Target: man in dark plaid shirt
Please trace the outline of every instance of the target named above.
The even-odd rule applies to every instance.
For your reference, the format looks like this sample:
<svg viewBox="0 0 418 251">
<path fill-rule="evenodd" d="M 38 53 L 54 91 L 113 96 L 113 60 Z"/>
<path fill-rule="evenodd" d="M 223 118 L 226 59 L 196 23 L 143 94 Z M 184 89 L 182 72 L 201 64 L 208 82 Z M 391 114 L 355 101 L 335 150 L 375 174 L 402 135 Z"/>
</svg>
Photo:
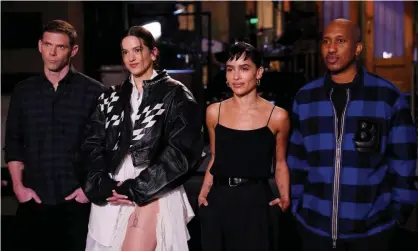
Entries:
<svg viewBox="0 0 418 251">
<path fill-rule="evenodd" d="M 18 200 L 16 243 L 20 250 L 64 250 L 79 251 L 84 250 L 88 224 L 90 204 L 79 184 L 83 184 L 84 172 L 77 162 L 77 153 L 83 138 L 83 129 L 98 98 L 104 90 L 100 83 L 72 69 L 70 62 L 71 58 L 76 55 L 78 48 L 75 42 L 77 34 L 73 26 L 65 21 L 55 20 L 50 22 L 45 26 L 38 44 L 44 64 L 44 70 L 42 74 L 25 80 L 17 85 L 11 98 L 6 125 L 5 146 L 5 157 L 12 179 L 14 192 Z"/>
<path fill-rule="evenodd" d="M 418 200 L 418 192 L 414 184 L 417 153 L 416 130 L 406 99 L 399 89 L 388 81 L 356 66 L 356 58 L 362 50 L 359 28 L 348 20 L 338 19 L 331 22 L 324 31 L 321 48 L 322 55 L 328 70 L 325 76 L 306 85 L 296 94 L 292 115 L 293 131 L 289 142 L 288 165 L 291 173 L 292 193 L 292 210 L 299 224 L 304 250 L 325 250 L 382 251 L 387 250 L 396 225 L 404 222 L 411 213 Z"/>
</svg>

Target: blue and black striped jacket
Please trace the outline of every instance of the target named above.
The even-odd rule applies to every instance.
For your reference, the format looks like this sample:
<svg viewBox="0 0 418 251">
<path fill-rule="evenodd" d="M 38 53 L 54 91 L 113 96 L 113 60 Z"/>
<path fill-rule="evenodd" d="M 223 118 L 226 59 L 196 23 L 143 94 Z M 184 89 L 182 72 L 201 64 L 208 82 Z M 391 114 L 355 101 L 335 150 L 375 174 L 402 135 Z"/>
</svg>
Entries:
<svg viewBox="0 0 418 251">
<path fill-rule="evenodd" d="M 348 103 L 341 119 L 342 136 L 340 141 L 336 136 L 336 131 L 339 124 L 334 114 L 334 108 L 330 98 L 332 91 L 329 74 L 304 86 L 296 95 L 292 113 L 293 132 L 290 139 L 288 153 L 288 164 L 291 174 L 292 190 L 292 211 L 302 225 L 319 235 L 332 237 L 333 240 L 369 236 L 393 226 L 398 221 L 402 223 L 412 211 L 418 199 L 418 192 L 414 184 L 417 153 L 417 136 L 407 100 L 395 86 L 386 80 L 362 70 L 357 74 L 352 87 L 348 91 Z"/>
</svg>

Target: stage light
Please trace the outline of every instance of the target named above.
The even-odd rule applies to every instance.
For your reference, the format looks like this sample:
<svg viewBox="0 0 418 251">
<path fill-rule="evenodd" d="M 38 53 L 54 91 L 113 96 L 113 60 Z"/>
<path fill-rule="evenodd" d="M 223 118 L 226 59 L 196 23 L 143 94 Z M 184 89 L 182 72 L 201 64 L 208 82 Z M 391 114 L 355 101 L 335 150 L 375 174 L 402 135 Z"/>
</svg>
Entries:
<svg viewBox="0 0 418 251">
<path fill-rule="evenodd" d="M 259 18 L 252 18 L 248 21 L 250 21 L 250 24 L 257 24 L 259 20 L 257 19 Z"/>
<path fill-rule="evenodd" d="M 186 7 L 184 5 L 180 4 L 176 4 L 175 7 L 176 5 L 176 10 L 172 13 L 175 15 L 182 14 L 180 13 L 185 13 L 186 11 Z"/>
<path fill-rule="evenodd" d="M 388 52 L 384 51 L 383 54 L 383 58 L 385 59 L 392 58 L 393 54 L 390 52 Z"/>
<path fill-rule="evenodd" d="M 156 22 L 151 22 L 141 26 L 151 32 L 156 41 L 157 40 L 161 37 L 161 24 L 159 22 L 155 21 Z"/>
</svg>

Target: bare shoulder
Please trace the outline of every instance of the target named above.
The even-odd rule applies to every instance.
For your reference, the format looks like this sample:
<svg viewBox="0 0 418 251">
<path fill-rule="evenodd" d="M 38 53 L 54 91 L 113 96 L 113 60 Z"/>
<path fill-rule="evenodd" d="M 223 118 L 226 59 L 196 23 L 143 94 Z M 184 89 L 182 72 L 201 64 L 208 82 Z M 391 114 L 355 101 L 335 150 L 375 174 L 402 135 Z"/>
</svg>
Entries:
<svg viewBox="0 0 418 251">
<path fill-rule="evenodd" d="M 219 112 L 219 110 L 220 102 L 216 102 L 218 103 L 213 103 L 208 106 L 206 110 L 206 115 L 208 116 L 212 116 L 210 117 L 214 116 L 217 117 Z"/>
<path fill-rule="evenodd" d="M 289 129 L 290 125 L 288 113 L 286 110 L 277 106 L 276 105 L 272 113 L 270 121 L 271 125 L 275 128 L 276 131 L 286 131 Z"/>
<path fill-rule="evenodd" d="M 288 112 L 284 109 L 274 105 L 268 101 L 262 98 L 264 107 L 263 110 L 268 110 L 269 114 L 271 113 L 270 123 L 271 122 L 281 122 L 279 121 L 286 122 L 287 119 L 288 121 Z M 274 106 L 274 110 L 273 108 Z"/>
<path fill-rule="evenodd" d="M 280 121 L 285 122 L 289 119 L 288 112 L 284 109 L 280 107 L 276 106 L 275 107 L 272 114 L 272 120 Z"/>
<path fill-rule="evenodd" d="M 213 103 L 208 106 L 206 110 L 206 122 L 208 125 L 212 125 L 212 126 L 216 125 L 218 117 L 219 112 L 220 102 L 216 102 L 218 103 Z"/>
</svg>

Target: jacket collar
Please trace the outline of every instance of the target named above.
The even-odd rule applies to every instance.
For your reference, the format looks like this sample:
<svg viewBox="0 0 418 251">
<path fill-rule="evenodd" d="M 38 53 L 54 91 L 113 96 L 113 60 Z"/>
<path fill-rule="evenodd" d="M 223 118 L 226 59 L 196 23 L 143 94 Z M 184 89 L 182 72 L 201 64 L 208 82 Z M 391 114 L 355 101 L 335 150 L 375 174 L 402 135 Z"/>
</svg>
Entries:
<svg viewBox="0 0 418 251">
<path fill-rule="evenodd" d="M 361 90 L 364 85 L 364 77 L 366 73 L 367 75 L 367 71 L 364 67 L 357 64 L 357 73 L 353 81 L 353 83 L 351 89 L 353 93 L 354 94 L 355 94 L 361 91 Z M 328 95 L 330 94 L 332 87 L 332 83 L 331 74 L 328 70 L 324 75 L 324 84 L 326 91 Z"/>
<path fill-rule="evenodd" d="M 136 84 L 133 76 L 132 73 L 129 77 L 129 80 L 134 87 L 136 86 Z M 157 75 L 158 77 L 158 72 L 157 74 L 156 70 L 153 70 L 153 72 L 150 80 L 154 79 Z"/>
<path fill-rule="evenodd" d="M 143 88 L 146 88 L 154 85 L 169 78 L 169 76 L 166 70 L 163 70 L 157 73 L 159 74 L 153 78 L 149 80 L 144 80 L 143 83 Z"/>
<path fill-rule="evenodd" d="M 149 80 L 145 80 L 143 81 L 143 85 L 144 91 L 148 88 L 160 82 L 167 80 L 169 76 L 166 70 L 163 70 L 156 73 L 158 73 L 156 76 Z M 127 95 L 131 95 L 132 89 L 134 85 L 132 81 L 131 80 L 131 75 L 129 75 L 124 81 L 122 84 L 114 87 L 114 91 L 119 92 L 125 93 Z"/>
</svg>

